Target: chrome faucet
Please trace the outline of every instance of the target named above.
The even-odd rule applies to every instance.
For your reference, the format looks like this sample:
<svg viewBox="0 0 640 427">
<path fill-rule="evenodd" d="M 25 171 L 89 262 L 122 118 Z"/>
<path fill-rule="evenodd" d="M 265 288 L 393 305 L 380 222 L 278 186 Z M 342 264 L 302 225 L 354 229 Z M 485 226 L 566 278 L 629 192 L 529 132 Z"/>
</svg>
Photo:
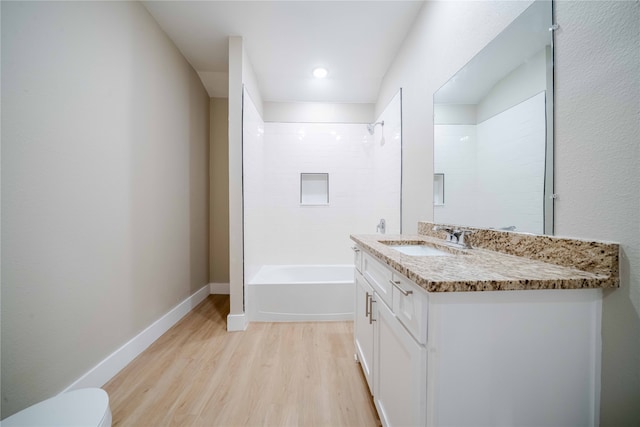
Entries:
<svg viewBox="0 0 640 427">
<path fill-rule="evenodd" d="M 466 248 L 470 249 L 471 247 L 472 246 L 465 241 L 465 237 L 475 232 L 474 230 L 466 229 L 458 229 L 454 231 L 454 236 L 457 240 L 457 244 L 464 248 Z"/>
<path fill-rule="evenodd" d="M 447 235 L 445 239 L 447 243 L 448 242 L 454 245 L 458 246 L 462 248 L 470 249 L 472 247 L 465 241 L 465 237 L 475 232 L 474 230 L 458 228 L 454 228 L 443 226 L 434 226 L 432 230 L 435 231 L 444 231 Z"/>
<path fill-rule="evenodd" d="M 443 226 L 434 226 L 431 231 L 444 231 L 447 235 L 445 240 L 449 242 L 453 242 L 454 241 L 454 237 L 453 232 L 454 234 L 454 229 L 449 227 Z"/>
<path fill-rule="evenodd" d="M 377 232 L 380 232 L 381 234 L 385 234 L 386 230 L 386 222 L 384 218 L 382 219 L 380 219 L 380 221 L 376 228 Z"/>
</svg>

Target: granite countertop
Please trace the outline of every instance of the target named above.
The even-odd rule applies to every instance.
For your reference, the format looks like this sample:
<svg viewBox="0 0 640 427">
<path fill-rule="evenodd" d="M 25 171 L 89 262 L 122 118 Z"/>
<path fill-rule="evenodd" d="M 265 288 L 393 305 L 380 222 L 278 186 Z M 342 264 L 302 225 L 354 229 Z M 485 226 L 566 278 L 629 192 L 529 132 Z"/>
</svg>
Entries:
<svg viewBox="0 0 640 427">
<path fill-rule="evenodd" d="M 381 235 L 352 235 L 350 238 L 378 260 L 402 274 L 429 292 L 484 291 L 508 290 L 562 289 L 601 288 L 617 288 L 619 281 L 617 275 L 590 272 L 574 268 L 481 248 L 459 249 L 450 247 L 441 239 L 424 235 Z M 452 256 L 409 256 L 388 247 L 389 244 L 415 244 L 421 242 L 450 253 Z"/>
</svg>

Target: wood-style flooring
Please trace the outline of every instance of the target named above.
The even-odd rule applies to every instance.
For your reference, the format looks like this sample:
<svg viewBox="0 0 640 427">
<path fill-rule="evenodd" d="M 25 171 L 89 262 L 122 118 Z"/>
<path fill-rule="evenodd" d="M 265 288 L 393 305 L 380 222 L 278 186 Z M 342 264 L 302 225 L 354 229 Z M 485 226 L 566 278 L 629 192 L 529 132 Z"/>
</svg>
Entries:
<svg viewBox="0 0 640 427">
<path fill-rule="evenodd" d="M 376 426 L 380 423 L 359 365 L 354 360 L 352 322 L 298 323 L 251 323 L 246 332 L 226 332 L 226 317 L 229 312 L 229 296 L 211 295 L 103 387 L 109 394 L 114 426 Z"/>
</svg>

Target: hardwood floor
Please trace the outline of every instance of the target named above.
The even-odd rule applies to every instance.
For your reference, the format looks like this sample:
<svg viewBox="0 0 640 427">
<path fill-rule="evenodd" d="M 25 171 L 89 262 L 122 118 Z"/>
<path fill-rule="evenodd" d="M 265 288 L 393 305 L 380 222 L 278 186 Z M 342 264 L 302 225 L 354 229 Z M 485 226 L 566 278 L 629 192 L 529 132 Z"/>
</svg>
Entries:
<svg viewBox="0 0 640 427">
<path fill-rule="evenodd" d="M 103 387 L 109 394 L 114 426 L 376 426 L 380 423 L 359 365 L 354 362 L 352 322 L 300 323 L 251 323 L 245 332 L 226 333 L 226 317 L 229 311 L 229 296 L 211 295 Z"/>
</svg>

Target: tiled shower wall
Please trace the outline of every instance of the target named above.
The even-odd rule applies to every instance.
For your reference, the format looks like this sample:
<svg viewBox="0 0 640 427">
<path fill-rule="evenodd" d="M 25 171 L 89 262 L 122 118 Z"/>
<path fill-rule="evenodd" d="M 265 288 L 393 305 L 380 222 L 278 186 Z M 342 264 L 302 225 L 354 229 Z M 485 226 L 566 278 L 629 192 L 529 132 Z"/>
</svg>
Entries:
<svg viewBox="0 0 640 427">
<path fill-rule="evenodd" d="M 541 93 L 477 125 L 435 125 L 434 162 L 434 173 L 445 173 L 445 206 L 434 206 L 434 221 L 436 222 L 499 228 L 513 226 L 519 231 L 542 234 L 544 221 L 543 203 L 545 164 L 545 94 Z"/>
<path fill-rule="evenodd" d="M 244 164 L 245 280 L 249 281 L 259 266 L 267 264 L 351 264 L 353 258 L 349 234 L 373 234 L 380 219 L 386 219 L 388 233 L 400 233 L 401 128 L 400 96 L 396 96 L 379 119 L 385 121 L 384 128 L 377 126 L 373 136 L 369 134 L 365 124 L 289 123 L 264 123 L 249 98 L 245 96 L 243 148 Z M 320 206 L 304 206 L 300 204 L 300 173 L 329 173 L 329 204 Z"/>
</svg>

